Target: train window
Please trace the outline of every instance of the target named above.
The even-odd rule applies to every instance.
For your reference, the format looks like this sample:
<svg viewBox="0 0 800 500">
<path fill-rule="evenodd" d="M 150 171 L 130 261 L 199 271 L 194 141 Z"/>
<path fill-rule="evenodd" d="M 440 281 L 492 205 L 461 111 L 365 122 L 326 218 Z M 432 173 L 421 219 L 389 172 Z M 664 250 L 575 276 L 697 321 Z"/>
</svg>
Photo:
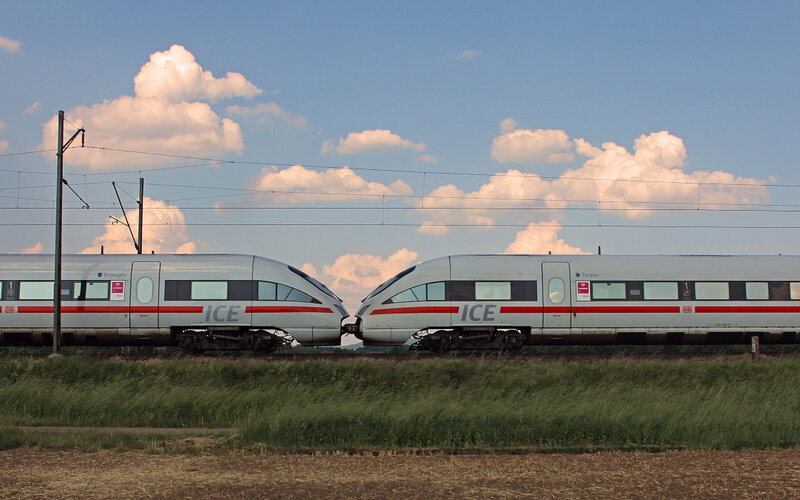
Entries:
<svg viewBox="0 0 800 500">
<path fill-rule="evenodd" d="M 438 282 L 434 283 L 427 284 L 427 300 L 432 301 L 441 301 L 445 300 L 445 286 L 444 282 Z"/>
<path fill-rule="evenodd" d="M 71 299 L 76 300 L 107 300 L 109 297 L 109 282 L 105 281 L 99 282 L 75 281 L 73 284 L 73 289 Z"/>
<path fill-rule="evenodd" d="M 193 281 L 191 284 L 191 300 L 226 300 L 228 297 L 228 283 L 224 281 L 211 281 L 207 282 L 201 281 Z"/>
<path fill-rule="evenodd" d="M 153 294 L 153 281 L 147 277 L 143 277 L 138 280 L 137 285 L 137 301 L 142 304 L 148 303 L 152 300 Z"/>
<path fill-rule="evenodd" d="M 421 285 L 411 288 L 411 291 L 417 301 L 425 301 L 427 296 L 426 293 L 426 285 Z"/>
<path fill-rule="evenodd" d="M 475 300 L 511 300 L 511 282 L 475 282 Z"/>
<path fill-rule="evenodd" d="M 790 300 L 790 287 L 789 282 L 781 281 L 768 282 L 770 300 L 781 301 Z"/>
<path fill-rule="evenodd" d="M 19 300 L 53 300 L 53 292 L 54 286 L 52 281 L 21 281 L 19 284 Z"/>
<path fill-rule="evenodd" d="M 799 300 L 800 298 L 800 282 L 791 282 L 790 285 L 790 298 L 793 300 Z"/>
<path fill-rule="evenodd" d="M 644 296 L 645 300 L 678 300 L 678 284 L 675 282 L 644 282 Z"/>
<path fill-rule="evenodd" d="M 275 283 L 259 281 L 258 284 L 258 289 L 257 300 L 276 300 L 276 285 Z"/>
<path fill-rule="evenodd" d="M 292 289 L 292 288 L 286 285 L 281 284 L 277 284 L 277 300 L 281 301 L 285 301 L 288 297 Z"/>
<path fill-rule="evenodd" d="M 767 282 L 747 282 L 745 285 L 745 298 L 748 300 L 769 300 L 769 291 Z"/>
<path fill-rule="evenodd" d="M 552 278 L 548 283 L 548 293 L 549 299 L 552 303 L 557 304 L 562 303 L 565 297 L 564 290 L 564 282 L 559 278 Z"/>
<path fill-rule="evenodd" d="M 287 301 L 302 302 L 312 302 L 313 298 L 309 295 L 299 290 L 290 287 L 290 291 L 288 295 L 285 300 Z"/>
<path fill-rule="evenodd" d="M 729 300 L 729 287 L 727 282 L 695 282 L 695 296 L 696 300 Z"/>
<path fill-rule="evenodd" d="M 412 302 L 416 300 L 416 298 L 411 290 L 407 289 L 399 293 L 392 298 L 390 302 L 397 303 L 408 302 Z"/>
<path fill-rule="evenodd" d="M 0 300 L 3 300 L 4 296 L 4 290 L 3 281 L 0 281 Z"/>
<path fill-rule="evenodd" d="M 626 284 L 623 282 L 592 282 L 592 300 L 626 300 Z"/>
</svg>

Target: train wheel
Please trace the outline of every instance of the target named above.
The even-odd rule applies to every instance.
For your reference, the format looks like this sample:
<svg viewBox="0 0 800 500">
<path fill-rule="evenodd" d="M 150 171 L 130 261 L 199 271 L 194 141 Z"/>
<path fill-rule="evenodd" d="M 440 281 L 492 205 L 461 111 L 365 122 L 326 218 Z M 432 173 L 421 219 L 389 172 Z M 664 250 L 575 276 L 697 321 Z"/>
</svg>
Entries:
<svg viewBox="0 0 800 500">
<path fill-rule="evenodd" d="M 428 346 L 431 351 L 437 354 L 445 354 L 453 348 L 454 340 L 453 335 L 445 334 L 440 337 L 436 339 L 432 339 Z"/>
<path fill-rule="evenodd" d="M 520 332 L 510 332 L 503 335 L 502 339 L 501 352 L 516 353 L 520 351 L 524 345 L 524 335 Z"/>
</svg>

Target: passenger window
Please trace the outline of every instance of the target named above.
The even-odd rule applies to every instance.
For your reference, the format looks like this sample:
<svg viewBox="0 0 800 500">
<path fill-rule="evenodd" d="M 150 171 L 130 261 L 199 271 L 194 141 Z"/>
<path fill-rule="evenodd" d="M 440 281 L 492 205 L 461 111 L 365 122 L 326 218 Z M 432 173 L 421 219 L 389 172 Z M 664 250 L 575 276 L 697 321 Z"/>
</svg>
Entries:
<svg viewBox="0 0 800 500">
<path fill-rule="evenodd" d="M 695 296 L 696 300 L 728 300 L 729 296 L 729 288 L 727 282 L 695 282 Z"/>
<path fill-rule="evenodd" d="M 790 296 L 792 300 L 800 300 L 800 282 L 791 282 L 790 285 Z"/>
<path fill-rule="evenodd" d="M 53 289 L 54 287 L 53 282 L 20 282 L 19 289 L 19 300 L 53 300 Z"/>
<path fill-rule="evenodd" d="M 144 304 L 148 303 L 152 300 L 153 294 L 153 281 L 147 277 L 143 277 L 138 280 L 137 285 L 137 300 L 140 304 Z"/>
<path fill-rule="evenodd" d="M 614 283 L 610 282 L 592 282 L 592 300 L 626 300 L 626 287 L 624 282 L 618 282 Z"/>
<path fill-rule="evenodd" d="M 767 282 L 747 282 L 745 285 L 745 295 L 747 300 L 769 300 L 769 291 Z"/>
<path fill-rule="evenodd" d="M 3 296 L 4 292 L 3 282 L 1 280 L 0 283 L 0 300 L 3 300 Z"/>
<path fill-rule="evenodd" d="M 226 300 L 228 296 L 228 285 L 226 281 L 210 282 L 193 281 L 191 285 L 191 300 Z"/>
<path fill-rule="evenodd" d="M 436 283 L 431 283 L 427 285 L 427 299 L 430 301 L 441 301 L 445 300 L 445 286 L 444 282 L 438 282 Z"/>
<path fill-rule="evenodd" d="M 107 299 L 109 295 L 108 293 L 109 289 L 109 282 L 88 282 L 86 285 L 86 290 L 85 297 L 87 300 L 92 299 Z"/>
<path fill-rule="evenodd" d="M 276 300 L 276 283 L 258 281 L 258 300 Z"/>
<path fill-rule="evenodd" d="M 510 300 L 511 296 L 511 286 L 510 282 L 475 282 L 475 296 L 476 300 Z"/>
<path fill-rule="evenodd" d="M 551 302 L 555 304 L 559 304 L 563 302 L 565 297 L 564 292 L 564 282 L 559 278 L 552 278 L 548 284 L 548 295 Z"/>
<path fill-rule="evenodd" d="M 678 287 L 676 282 L 644 282 L 644 296 L 645 300 L 678 300 Z"/>
</svg>

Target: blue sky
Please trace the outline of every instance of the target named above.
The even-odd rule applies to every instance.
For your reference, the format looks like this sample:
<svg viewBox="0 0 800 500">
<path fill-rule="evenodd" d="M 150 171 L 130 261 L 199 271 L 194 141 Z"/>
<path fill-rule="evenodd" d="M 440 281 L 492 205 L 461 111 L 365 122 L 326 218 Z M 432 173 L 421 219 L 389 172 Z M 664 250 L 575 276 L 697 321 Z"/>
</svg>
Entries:
<svg viewBox="0 0 800 500">
<path fill-rule="evenodd" d="M 67 226 L 65 252 L 94 251 L 100 246 L 127 252 L 124 227 L 104 227 L 109 215 L 121 216 L 110 182 L 123 186 L 123 203 L 133 211 L 140 169 L 154 210 L 169 226 L 145 225 L 145 247 L 162 252 L 252 253 L 303 266 L 352 302 L 386 277 L 417 261 L 453 253 L 579 251 L 614 253 L 799 253 L 800 229 L 697 228 L 684 226 L 800 226 L 794 205 L 799 189 L 780 185 L 800 183 L 795 167 L 800 122 L 798 4 L 791 2 L 513 2 L 474 4 L 461 2 L 381 3 L 236 3 L 223 8 L 212 2 L 69 3 L 9 3 L 0 21 L 0 151 L 0 252 L 53 251 L 54 153 L 8 156 L 55 145 L 54 136 L 42 130 L 62 108 L 70 121 L 87 127 L 86 145 L 246 162 L 212 165 L 196 160 L 91 151 L 95 159 L 73 148 L 65 155 L 67 179 L 93 208 L 86 210 L 67 192 L 65 222 L 93 225 Z M 170 80 L 169 66 L 179 59 L 198 76 L 210 71 L 207 80 Z M 309 226 L 329 222 L 372 224 L 361 226 Z M 231 223 L 299 225 L 226 226 Z M 608 225 L 631 225 L 660 227 L 615 228 Z M 315 167 L 347 167 L 347 172 Z"/>
</svg>

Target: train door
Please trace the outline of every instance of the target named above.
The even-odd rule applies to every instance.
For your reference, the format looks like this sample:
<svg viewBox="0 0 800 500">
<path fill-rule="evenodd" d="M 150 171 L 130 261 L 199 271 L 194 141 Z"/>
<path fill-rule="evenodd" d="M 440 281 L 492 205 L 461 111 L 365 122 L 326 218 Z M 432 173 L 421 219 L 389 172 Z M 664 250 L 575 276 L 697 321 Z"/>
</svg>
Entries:
<svg viewBox="0 0 800 500">
<path fill-rule="evenodd" d="M 130 300 L 130 328 L 155 328 L 159 327 L 158 314 L 158 309 L 160 278 L 160 262 L 132 262 Z"/>
<path fill-rule="evenodd" d="M 568 263 L 550 262 L 542 262 L 542 269 L 543 325 L 543 329 L 568 329 L 571 325 L 571 304 L 570 281 L 570 271 Z"/>
</svg>

